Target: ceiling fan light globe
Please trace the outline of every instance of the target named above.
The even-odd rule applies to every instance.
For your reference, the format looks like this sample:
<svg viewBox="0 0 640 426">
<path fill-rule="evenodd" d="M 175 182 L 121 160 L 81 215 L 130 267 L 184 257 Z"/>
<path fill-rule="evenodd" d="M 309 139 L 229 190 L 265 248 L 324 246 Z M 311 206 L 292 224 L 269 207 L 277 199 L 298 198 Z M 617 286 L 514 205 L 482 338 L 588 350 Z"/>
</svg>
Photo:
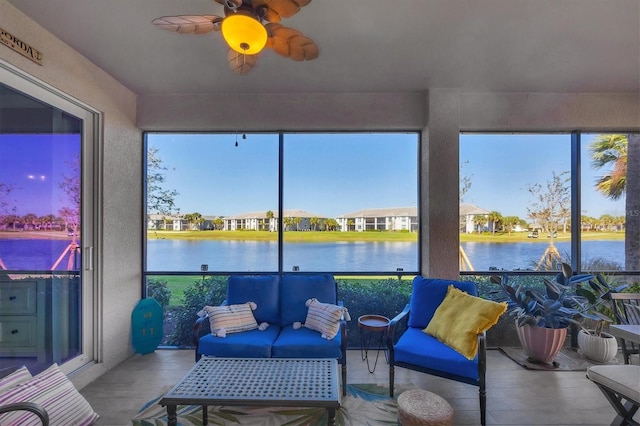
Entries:
<svg viewBox="0 0 640 426">
<path fill-rule="evenodd" d="M 223 37 L 229 46 L 234 50 L 240 53 L 250 55 L 259 53 L 264 47 L 267 41 L 267 32 L 265 27 L 257 20 L 249 16 L 241 14 L 234 14 L 226 17 L 222 22 L 221 29 Z"/>
</svg>

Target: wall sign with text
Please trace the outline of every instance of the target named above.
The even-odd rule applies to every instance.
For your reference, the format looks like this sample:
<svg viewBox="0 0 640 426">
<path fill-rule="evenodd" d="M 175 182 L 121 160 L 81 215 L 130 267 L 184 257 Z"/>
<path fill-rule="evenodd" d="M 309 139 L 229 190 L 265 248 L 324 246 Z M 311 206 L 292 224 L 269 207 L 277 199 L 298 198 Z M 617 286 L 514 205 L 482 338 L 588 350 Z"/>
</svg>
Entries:
<svg viewBox="0 0 640 426">
<path fill-rule="evenodd" d="M 39 51 L 10 33 L 1 28 L 0 29 L 0 43 L 3 44 L 11 49 L 28 58 L 39 65 L 43 65 L 43 54 Z"/>
</svg>

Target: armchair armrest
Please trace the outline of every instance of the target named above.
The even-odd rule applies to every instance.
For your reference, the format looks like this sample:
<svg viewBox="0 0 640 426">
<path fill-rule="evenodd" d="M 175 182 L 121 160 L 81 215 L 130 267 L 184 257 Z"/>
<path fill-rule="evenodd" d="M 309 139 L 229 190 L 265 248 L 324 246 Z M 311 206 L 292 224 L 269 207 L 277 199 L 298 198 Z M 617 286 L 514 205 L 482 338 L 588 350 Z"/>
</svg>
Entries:
<svg viewBox="0 0 640 426">
<path fill-rule="evenodd" d="M 208 330 L 210 326 L 208 314 L 206 316 L 198 318 L 194 324 L 192 330 L 192 344 L 197 348 L 200 337 L 205 334 L 204 331 Z M 203 322 L 205 325 L 203 330 Z"/>
<path fill-rule="evenodd" d="M 410 310 L 410 306 L 411 305 L 407 304 L 402 311 L 398 314 L 392 319 L 390 321 L 387 331 L 387 346 L 390 351 L 393 351 L 393 342 L 395 331 L 396 325 L 409 314 Z"/>
<path fill-rule="evenodd" d="M 16 411 L 27 411 L 32 413 L 38 416 L 44 426 L 49 426 L 49 417 L 47 411 L 40 405 L 35 403 L 29 402 L 19 402 L 1 406 L 0 407 L 0 413 L 6 413 Z"/>
</svg>

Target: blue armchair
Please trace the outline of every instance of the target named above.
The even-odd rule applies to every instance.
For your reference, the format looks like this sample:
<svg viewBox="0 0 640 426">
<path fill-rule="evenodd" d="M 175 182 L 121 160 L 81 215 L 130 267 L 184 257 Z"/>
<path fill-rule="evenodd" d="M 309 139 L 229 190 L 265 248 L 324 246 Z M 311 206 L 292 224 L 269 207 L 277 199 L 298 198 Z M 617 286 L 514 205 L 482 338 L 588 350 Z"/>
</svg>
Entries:
<svg viewBox="0 0 640 426">
<path fill-rule="evenodd" d="M 486 361 L 486 345 L 484 332 L 478 335 L 478 351 L 474 359 L 470 360 L 455 350 L 423 331 L 432 319 L 436 310 L 447 294 L 448 287 L 451 285 L 473 296 L 477 296 L 477 289 L 474 283 L 424 278 L 419 276 L 414 279 L 410 301 L 403 311 L 390 321 L 387 337 L 389 373 L 390 397 L 394 395 L 394 370 L 396 366 L 469 384 L 479 386 L 479 396 L 481 420 L 482 425 L 486 425 L 486 388 L 485 383 Z M 396 343 L 394 334 L 398 324 L 403 318 L 406 322 L 407 327 Z"/>
</svg>

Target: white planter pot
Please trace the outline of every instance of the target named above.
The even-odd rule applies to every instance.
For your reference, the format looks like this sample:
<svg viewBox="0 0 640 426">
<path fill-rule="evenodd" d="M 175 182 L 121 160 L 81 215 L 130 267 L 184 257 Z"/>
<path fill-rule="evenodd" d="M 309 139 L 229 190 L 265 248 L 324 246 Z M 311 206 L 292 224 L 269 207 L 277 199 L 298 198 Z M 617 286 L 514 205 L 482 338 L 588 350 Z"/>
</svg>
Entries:
<svg viewBox="0 0 640 426">
<path fill-rule="evenodd" d="M 601 363 L 607 363 L 614 359 L 618 350 L 618 346 L 616 338 L 612 335 L 603 331 L 600 337 L 588 333 L 584 330 L 580 330 L 578 334 L 578 345 L 585 357 L 591 360 Z"/>
</svg>

